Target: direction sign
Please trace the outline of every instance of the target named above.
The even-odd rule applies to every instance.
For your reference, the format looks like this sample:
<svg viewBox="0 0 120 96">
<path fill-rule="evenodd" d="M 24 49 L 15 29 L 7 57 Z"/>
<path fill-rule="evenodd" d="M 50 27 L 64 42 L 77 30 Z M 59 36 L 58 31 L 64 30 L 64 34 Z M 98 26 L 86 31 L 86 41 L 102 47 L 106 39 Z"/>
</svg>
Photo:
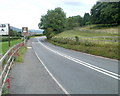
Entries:
<svg viewBox="0 0 120 96">
<path fill-rule="evenodd" d="M 9 35 L 9 24 L 0 24 L 0 35 Z"/>
<path fill-rule="evenodd" d="M 22 36 L 28 36 L 28 27 L 22 27 Z"/>
</svg>

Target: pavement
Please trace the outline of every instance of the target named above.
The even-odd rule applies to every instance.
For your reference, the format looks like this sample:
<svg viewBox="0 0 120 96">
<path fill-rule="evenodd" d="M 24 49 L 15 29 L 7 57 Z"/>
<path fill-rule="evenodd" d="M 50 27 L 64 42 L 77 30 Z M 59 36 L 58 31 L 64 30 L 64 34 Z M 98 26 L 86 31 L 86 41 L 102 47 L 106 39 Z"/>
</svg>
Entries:
<svg viewBox="0 0 120 96">
<path fill-rule="evenodd" d="M 26 54 L 25 52 L 24 61 L 23 63 L 14 64 L 11 71 L 10 75 L 11 79 L 11 84 L 10 93 L 13 94 L 64 94 L 64 93 L 56 83 L 51 77 L 41 63 L 38 59 L 37 59 L 32 47 L 32 39 L 30 39 L 27 44 L 27 48 L 28 47 Z"/>
</svg>

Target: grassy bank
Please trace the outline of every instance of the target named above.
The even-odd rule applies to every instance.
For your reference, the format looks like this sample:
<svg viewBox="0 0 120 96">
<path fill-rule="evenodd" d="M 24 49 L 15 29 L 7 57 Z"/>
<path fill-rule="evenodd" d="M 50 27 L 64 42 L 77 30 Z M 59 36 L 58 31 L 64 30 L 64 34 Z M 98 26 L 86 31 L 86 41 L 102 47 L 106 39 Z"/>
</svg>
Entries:
<svg viewBox="0 0 120 96">
<path fill-rule="evenodd" d="M 8 46 L 8 41 L 6 42 L 0 42 L 1 47 L 2 46 L 0 50 L 0 54 L 5 54 L 8 49 L 9 49 Z M 12 40 L 10 43 L 10 47 L 12 47 L 12 46 L 17 44 L 18 43 L 22 42 L 22 40 L 20 39 L 16 40 Z"/>
<path fill-rule="evenodd" d="M 77 36 L 80 37 L 87 37 L 100 36 L 118 36 L 118 30 L 117 26 L 116 28 L 102 29 L 90 29 L 87 27 L 83 27 L 81 28 L 75 28 L 72 30 L 67 30 L 55 36 L 56 37 L 67 37 L 68 38 Z"/>
<path fill-rule="evenodd" d="M 21 47 L 19 50 L 19 54 L 18 52 L 19 56 L 18 55 L 15 59 L 16 62 L 23 62 L 24 55 L 27 49 L 25 46 Z"/>
<path fill-rule="evenodd" d="M 64 44 L 52 41 L 53 40 L 48 40 L 49 42 L 55 45 L 65 48 L 74 50 L 82 52 L 91 54 L 105 57 L 114 59 L 118 59 L 119 57 L 118 48 L 118 44 L 113 44 L 115 45 L 109 44 L 109 43 L 105 45 L 103 44 L 98 44 L 87 42 L 83 42 L 80 44 Z"/>
<path fill-rule="evenodd" d="M 97 29 L 93 31 L 94 30 L 87 28 L 89 27 L 85 28 L 85 27 L 83 28 L 76 28 L 73 30 L 68 30 L 61 33 L 55 36 L 50 40 L 48 40 L 49 42 L 58 46 L 59 46 L 70 49 L 78 51 L 87 53 L 91 54 L 105 57 L 115 59 L 119 59 L 118 46 L 118 41 L 114 40 L 113 42 L 112 38 L 116 38 L 114 37 L 119 35 L 118 34 L 115 30 L 116 30 L 116 27 L 113 33 L 112 32 L 113 28 L 107 29 L 105 29 L 109 31 L 103 31 L 105 30 L 101 29 Z M 109 36 L 106 38 L 102 38 L 102 36 L 104 37 L 105 36 Z M 110 31 L 108 30 L 112 30 Z M 82 40 L 81 38 L 82 36 Z M 117 37 L 116 39 L 118 39 Z M 89 37 L 91 38 L 88 38 Z M 96 38 L 93 38 L 94 37 Z"/>
</svg>

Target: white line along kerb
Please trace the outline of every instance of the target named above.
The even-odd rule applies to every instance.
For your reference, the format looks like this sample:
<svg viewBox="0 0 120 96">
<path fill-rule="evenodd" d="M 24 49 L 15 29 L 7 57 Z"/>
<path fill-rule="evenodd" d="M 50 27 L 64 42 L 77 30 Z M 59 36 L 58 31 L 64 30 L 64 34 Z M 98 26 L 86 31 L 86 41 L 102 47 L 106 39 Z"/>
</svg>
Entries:
<svg viewBox="0 0 120 96">
<path fill-rule="evenodd" d="M 33 49 L 35 53 L 35 54 L 44 67 L 48 73 L 52 78 L 58 85 L 66 95 L 71 96 L 66 90 L 57 80 L 48 69 L 40 58 L 34 49 L 33 47 Z"/>
<path fill-rule="evenodd" d="M 107 70 L 93 65 L 88 63 L 75 58 L 67 55 L 63 53 L 59 52 L 56 51 L 52 49 L 47 46 L 46 46 L 40 42 L 38 38 L 37 39 L 39 43 L 40 44 L 47 49 L 55 53 L 68 59 L 82 65 L 89 68 L 101 73 L 102 73 L 115 79 L 120 80 L 120 75 L 117 74 L 113 72 Z"/>
</svg>

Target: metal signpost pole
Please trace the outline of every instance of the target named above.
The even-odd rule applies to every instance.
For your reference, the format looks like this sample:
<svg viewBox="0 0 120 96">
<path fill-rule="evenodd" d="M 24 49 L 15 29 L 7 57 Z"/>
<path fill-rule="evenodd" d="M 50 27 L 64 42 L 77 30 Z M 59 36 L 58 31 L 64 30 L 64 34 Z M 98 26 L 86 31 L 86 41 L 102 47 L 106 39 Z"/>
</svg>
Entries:
<svg viewBox="0 0 120 96">
<path fill-rule="evenodd" d="M 24 37 L 24 45 L 25 43 L 25 35 Z"/>
</svg>

